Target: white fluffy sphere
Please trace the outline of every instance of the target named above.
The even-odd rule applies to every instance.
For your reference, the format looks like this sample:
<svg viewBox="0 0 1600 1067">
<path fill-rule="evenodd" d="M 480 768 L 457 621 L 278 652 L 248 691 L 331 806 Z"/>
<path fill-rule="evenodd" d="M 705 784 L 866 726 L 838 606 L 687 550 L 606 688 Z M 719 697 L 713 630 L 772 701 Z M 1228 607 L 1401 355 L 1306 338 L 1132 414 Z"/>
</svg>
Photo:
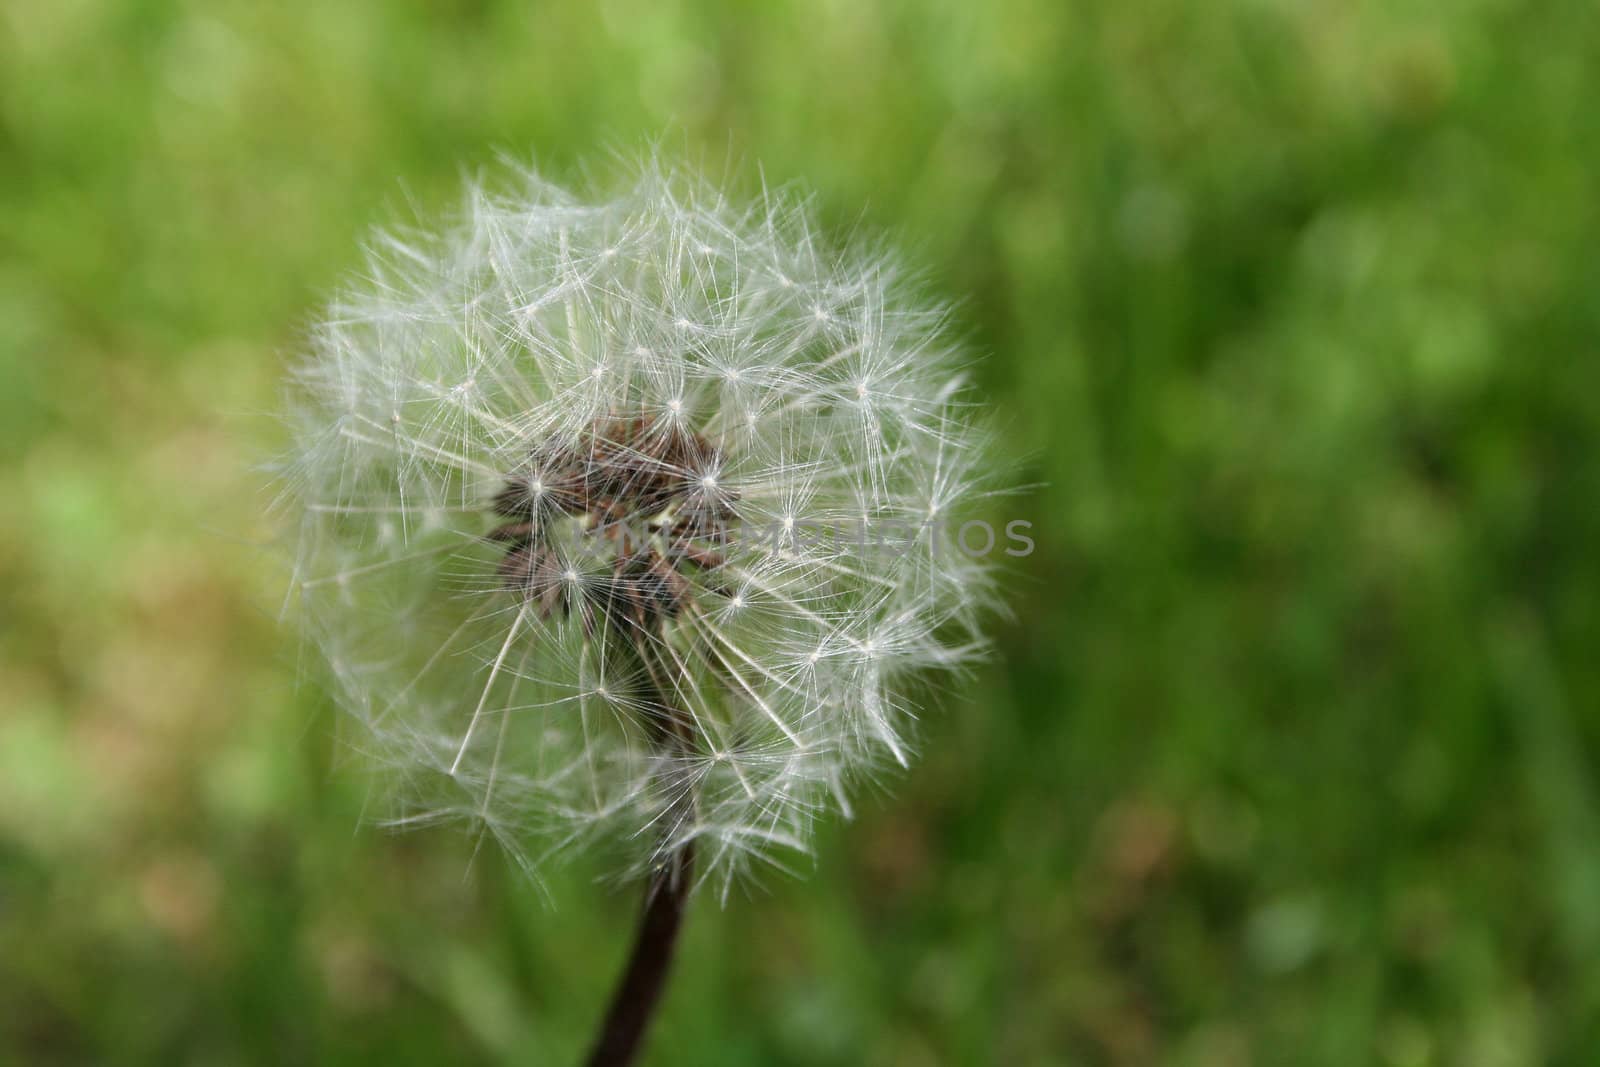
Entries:
<svg viewBox="0 0 1600 1067">
<path fill-rule="evenodd" d="M 693 842 L 703 877 L 725 889 L 735 876 L 806 849 L 813 819 L 886 761 L 906 761 L 911 683 L 929 668 L 951 668 L 980 650 L 974 621 L 989 598 L 988 563 L 956 547 L 953 524 L 989 467 L 984 439 L 970 419 L 944 310 L 923 300 L 883 252 L 826 246 L 802 203 L 772 194 L 741 206 L 696 179 L 651 164 L 619 195 L 589 201 L 521 172 L 505 194 L 474 188 L 458 221 L 437 234 L 381 234 L 364 277 L 327 310 L 292 381 L 288 506 L 299 523 L 295 587 L 342 704 L 363 725 L 354 746 L 376 758 L 402 821 L 462 819 L 491 833 L 529 864 L 571 846 L 605 851 L 621 874 L 642 874 Z"/>
</svg>

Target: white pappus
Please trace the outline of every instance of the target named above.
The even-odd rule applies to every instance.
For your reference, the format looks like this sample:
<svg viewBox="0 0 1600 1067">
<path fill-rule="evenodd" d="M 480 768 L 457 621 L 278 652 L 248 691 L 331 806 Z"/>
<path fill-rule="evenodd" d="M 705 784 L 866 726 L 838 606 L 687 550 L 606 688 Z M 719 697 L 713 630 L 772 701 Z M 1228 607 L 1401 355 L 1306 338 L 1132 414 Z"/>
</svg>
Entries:
<svg viewBox="0 0 1600 1067">
<path fill-rule="evenodd" d="M 496 186 L 474 185 L 457 220 L 436 233 L 383 233 L 374 241 L 365 274 L 325 311 L 291 377 L 284 506 L 296 523 L 293 590 L 341 705 L 361 723 L 355 747 L 373 756 L 401 822 L 461 819 L 493 835 L 530 867 L 567 848 L 599 849 L 619 875 L 646 875 L 692 844 L 700 879 L 724 893 L 742 875 L 806 851 L 813 821 L 884 765 L 907 760 L 917 681 L 980 653 L 979 619 L 993 603 L 992 562 L 958 550 L 950 533 L 989 479 L 991 448 L 971 410 L 945 308 L 926 300 L 883 249 L 824 243 L 803 199 L 770 192 L 741 205 L 687 172 L 649 162 L 616 194 L 584 199 L 521 169 Z"/>
</svg>

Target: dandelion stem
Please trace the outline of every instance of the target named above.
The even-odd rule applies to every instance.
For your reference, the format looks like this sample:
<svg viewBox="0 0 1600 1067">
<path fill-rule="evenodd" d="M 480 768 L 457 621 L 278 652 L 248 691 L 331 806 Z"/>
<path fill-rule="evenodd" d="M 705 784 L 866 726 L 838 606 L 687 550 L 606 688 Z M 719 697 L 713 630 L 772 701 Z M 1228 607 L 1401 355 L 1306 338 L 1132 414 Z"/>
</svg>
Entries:
<svg viewBox="0 0 1600 1067">
<path fill-rule="evenodd" d="M 652 875 L 633 949 L 587 1062 L 588 1067 L 625 1067 L 633 1063 L 662 994 L 692 882 L 693 844 L 685 843 Z"/>
</svg>

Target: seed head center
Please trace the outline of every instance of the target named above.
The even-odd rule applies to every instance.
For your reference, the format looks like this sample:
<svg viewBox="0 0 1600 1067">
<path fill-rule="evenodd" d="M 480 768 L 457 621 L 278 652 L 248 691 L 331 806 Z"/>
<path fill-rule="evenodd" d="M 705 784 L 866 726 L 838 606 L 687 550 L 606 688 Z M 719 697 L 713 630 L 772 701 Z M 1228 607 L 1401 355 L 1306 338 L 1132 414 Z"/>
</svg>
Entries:
<svg viewBox="0 0 1600 1067">
<path fill-rule="evenodd" d="M 587 628 L 601 618 L 636 635 L 678 615 L 702 591 L 716 591 L 713 573 L 725 564 L 719 548 L 727 543 L 737 495 L 710 473 L 722 469 L 722 452 L 702 435 L 685 430 L 675 418 L 640 416 L 599 419 L 574 437 L 541 441 L 531 446 L 525 470 L 511 473 L 491 508 L 502 521 L 487 537 L 508 547 L 497 569 L 506 586 L 532 603 L 543 618 L 579 610 Z"/>
</svg>

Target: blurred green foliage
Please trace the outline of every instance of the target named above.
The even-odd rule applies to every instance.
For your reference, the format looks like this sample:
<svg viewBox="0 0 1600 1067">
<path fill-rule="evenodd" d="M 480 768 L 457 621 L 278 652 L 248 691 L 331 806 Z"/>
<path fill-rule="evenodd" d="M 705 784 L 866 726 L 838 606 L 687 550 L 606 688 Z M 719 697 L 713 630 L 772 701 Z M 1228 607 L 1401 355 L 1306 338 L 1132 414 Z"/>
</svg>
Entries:
<svg viewBox="0 0 1600 1067">
<path fill-rule="evenodd" d="M 1026 492 L 1002 506 L 1034 521 L 1040 551 L 1018 569 L 995 663 L 927 717 L 922 765 L 825 839 L 812 876 L 697 908 L 649 1062 L 695 1064 L 1517 1065 L 1593 1063 L 1600 1045 L 1600 254 L 1600 14 L 1584 3 L 999 0 L 991 4 L 414 1 L 388 4 L 0 0 L 0 1061 L 22 1063 L 574 1063 L 623 954 L 636 901 L 570 869 L 537 887 L 460 835 L 363 830 L 361 781 L 342 769 L 338 725 L 275 616 L 284 579 L 269 550 L 261 477 L 282 360 L 373 224 L 454 204 L 461 174 L 504 151 L 566 176 L 655 137 L 712 167 L 813 185 L 831 225 L 889 230 L 958 298 Z"/>
</svg>

